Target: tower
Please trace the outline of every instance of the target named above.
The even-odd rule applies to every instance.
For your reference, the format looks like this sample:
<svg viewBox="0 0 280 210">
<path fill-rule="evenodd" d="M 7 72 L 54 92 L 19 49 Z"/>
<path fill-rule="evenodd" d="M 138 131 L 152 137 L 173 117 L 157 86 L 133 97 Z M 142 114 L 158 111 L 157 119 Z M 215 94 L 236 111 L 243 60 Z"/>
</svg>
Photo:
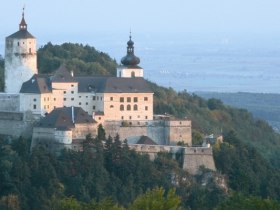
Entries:
<svg viewBox="0 0 280 210">
<path fill-rule="evenodd" d="M 122 65 L 117 68 L 117 77 L 143 77 L 143 69 L 139 66 L 137 65 L 140 63 L 140 59 L 136 56 L 134 54 L 134 43 L 131 39 L 131 31 L 130 33 L 129 40 L 127 43 L 127 55 L 122 58 L 121 61 Z"/>
<path fill-rule="evenodd" d="M 22 17 L 21 21 L 19 25 L 19 31 L 7 37 L 6 36 L 5 51 L 5 93 L 19 93 L 21 87 L 23 83 L 29 80 L 33 75 L 38 73 L 37 68 L 37 63 L 36 42 L 36 38 L 27 31 L 27 25 L 25 21 L 24 14 L 24 9 L 23 7 Z"/>
</svg>

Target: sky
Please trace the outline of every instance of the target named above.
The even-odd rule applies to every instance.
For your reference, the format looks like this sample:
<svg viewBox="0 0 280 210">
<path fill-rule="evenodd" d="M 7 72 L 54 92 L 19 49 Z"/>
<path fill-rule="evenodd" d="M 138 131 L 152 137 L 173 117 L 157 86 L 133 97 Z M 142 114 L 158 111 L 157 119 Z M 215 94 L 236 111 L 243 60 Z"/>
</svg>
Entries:
<svg viewBox="0 0 280 210">
<path fill-rule="evenodd" d="M 280 15 L 280 0 L 186 0 L 120 0 L 116 1 L 102 0 L 50 0 L 46 1 L 30 0 L 21 1 L 15 0 L 6 1 L 1 3 L 0 23 L 0 36 L 4 41 L 4 37 L 16 31 L 21 17 L 22 8 L 25 4 L 25 15 L 29 29 L 36 37 L 40 37 L 41 42 L 50 41 L 55 42 L 64 41 L 71 41 L 80 38 L 82 43 L 84 40 L 98 38 L 98 36 L 118 36 L 123 34 L 126 38 L 130 28 L 134 34 L 149 37 L 156 39 L 167 39 L 179 37 L 183 39 L 198 39 L 205 40 L 213 38 L 222 39 L 226 42 L 229 40 L 240 39 L 248 40 L 253 39 L 274 39 L 280 35 L 280 29 L 279 25 Z"/>
</svg>

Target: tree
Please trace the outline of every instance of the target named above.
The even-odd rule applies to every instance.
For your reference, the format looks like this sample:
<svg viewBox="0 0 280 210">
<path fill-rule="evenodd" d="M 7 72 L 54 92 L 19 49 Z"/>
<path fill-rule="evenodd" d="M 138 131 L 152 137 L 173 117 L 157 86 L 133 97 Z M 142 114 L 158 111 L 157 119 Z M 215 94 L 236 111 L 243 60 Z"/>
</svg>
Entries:
<svg viewBox="0 0 280 210">
<path fill-rule="evenodd" d="M 153 210 L 178 210 L 182 209 L 180 206 L 181 201 L 180 197 L 176 195 L 175 190 L 176 189 L 172 189 L 168 191 L 167 195 L 165 195 L 165 190 L 162 188 L 154 188 L 156 189 L 149 190 L 144 194 L 143 195 L 139 195 L 129 207 L 130 210 L 148 210 L 146 209 Z"/>
</svg>

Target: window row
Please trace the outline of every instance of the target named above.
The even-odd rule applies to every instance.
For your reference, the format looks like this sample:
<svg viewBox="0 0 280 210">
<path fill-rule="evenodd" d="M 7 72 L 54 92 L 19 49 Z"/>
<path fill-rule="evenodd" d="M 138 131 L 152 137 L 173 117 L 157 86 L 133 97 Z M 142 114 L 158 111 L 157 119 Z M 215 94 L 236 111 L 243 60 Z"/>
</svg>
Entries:
<svg viewBox="0 0 280 210">
<path fill-rule="evenodd" d="M 128 111 L 132 110 L 132 107 L 129 103 L 126 107 L 127 112 Z M 125 106 L 124 105 L 120 105 L 120 111 L 124 111 L 125 110 Z M 133 105 L 133 110 L 136 111 L 138 110 L 138 105 L 134 104 L 136 105 Z M 148 106 L 145 106 L 145 111 L 148 111 Z"/>
</svg>

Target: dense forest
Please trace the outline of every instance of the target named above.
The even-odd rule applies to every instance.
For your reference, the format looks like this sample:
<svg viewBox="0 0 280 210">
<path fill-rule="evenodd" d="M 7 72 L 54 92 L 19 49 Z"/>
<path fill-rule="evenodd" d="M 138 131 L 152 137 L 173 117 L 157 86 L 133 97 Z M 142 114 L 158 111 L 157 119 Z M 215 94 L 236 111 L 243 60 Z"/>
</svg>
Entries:
<svg viewBox="0 0 280 210">
<path fill-rule="evenodd" d="M 194 144 L 199 144 L 205 134 L 224 134 L 224 143 L 213 146 L 215 163 L 218 171 L 214 172 L 201 168 L 199 175 L 193 176 L 180 169 L 180 163 L 170 158 L 169 154 L 160 154 L 155 161 L 149 161 L 148 157 L 141 155 L 129 150 L 126 145 L 122 145 L 117 137 L 105 139 L 104 132 L 101 127 L 97 138 L 88 137 L 82 152 L 64 151 L 58 156 L 48 152 L 43 148 L 37 148 L 31 153 L 29 149 L 30 140 L 21 138 L 10 141 L 0 138 L 0 209 L 171 209 L 170 205 L 177 209 L 280 209 L 280 165 L 279 154 L 280 136 L 266 122 L 255 119 L 247 110 L 234 108 L 225 105 L 219 100 L 213 98 L 206 100 L 194 94 L 190 94 L 186 91 L 177 92 L 170 88 L 165 88 L 149 82 L 154 94 L 154 109 L 157 114 L 168 113 L 181 118 L 187 117 L 192 120 Z M 107 54 L 96 51 L 93 47 L 68 43 L 57 45 L 49 43 L 38 50 L 38 67 L 40 73 L 51 74 L 61 63 L 65 64 L 78 75 L 115 75 L 116 61 L 112 60 Z M 3 73 L 3 58 L 0 63 L 1 72 Z M 158 202 L 152 202 L 156 196 Z"/>
</svg>

